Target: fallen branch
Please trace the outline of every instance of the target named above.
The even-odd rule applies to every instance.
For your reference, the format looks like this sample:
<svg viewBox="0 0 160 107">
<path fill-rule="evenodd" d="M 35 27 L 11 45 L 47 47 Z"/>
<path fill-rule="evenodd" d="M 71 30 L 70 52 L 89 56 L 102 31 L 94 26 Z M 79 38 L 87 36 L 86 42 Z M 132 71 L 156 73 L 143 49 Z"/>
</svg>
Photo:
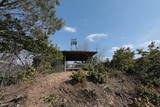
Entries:
<svg viewBox="0 0 160 107">
<path fill-rule="evenodd" d="M 25 98 L 24 96 L 18 96 L 8 101 L 1 103 L 0 102 L 0 107 L 8 107 L 10 105 L 12 104 L 10 103 L 14 104 L 12 103 L 17 103 Z"/>
</svg>

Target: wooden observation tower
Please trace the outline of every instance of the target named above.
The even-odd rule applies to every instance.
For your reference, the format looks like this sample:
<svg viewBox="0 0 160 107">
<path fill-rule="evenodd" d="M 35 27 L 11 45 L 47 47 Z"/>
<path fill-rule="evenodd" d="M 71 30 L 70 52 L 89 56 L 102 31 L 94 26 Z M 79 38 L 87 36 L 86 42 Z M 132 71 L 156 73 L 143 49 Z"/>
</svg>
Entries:
<svg viewBox="0 0 160 107">
<path fill-rule="evenodd" d="M 64 69 L 65 71 L 69 70 L 67 71 L 73 70 L 77 70 L 81 69 L 81 67 L 67 68 L 67 63 L 65 62 L 70 61 L 78 61 L 85 62 L 89 59 L 93 57 L 97 52 L 98 51 L 84 51 L 78 50 L 77 45 L 77 40 L 75 39 L 71 39 L 71 45 L 70 43 L 71 47 L 71 50 L 67 50 L 61 51 L 63 53 L 64 59 Z"/>
</svg>

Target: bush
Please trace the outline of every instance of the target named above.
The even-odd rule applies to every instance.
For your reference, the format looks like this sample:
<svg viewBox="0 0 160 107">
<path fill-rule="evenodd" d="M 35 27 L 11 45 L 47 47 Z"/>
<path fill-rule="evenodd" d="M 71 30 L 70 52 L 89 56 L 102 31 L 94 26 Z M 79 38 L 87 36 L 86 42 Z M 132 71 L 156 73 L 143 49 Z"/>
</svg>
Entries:
<svg viewBox="0 0 160 107">
<path fill-rule="evenodd" d="M 159 107 L 160 105 L 160 96 L 156 95 L 153 91 L 145 87 L 139 87 L 141 88 L 137 88 L 136 97 L 134 100 L 135 105 L 138 105 L 138 107 L 141 107 L 141 105 L 147 105 L 144 107 Z"/>
<path fill-rule="evenodd" d="M 89 71 L 94 71 L 95 67 L 98 63 L 96 58 L 91 58 L 93 59 L 88 60 L 86 64 L 85 64 L 83 69 Z"/>
<path fill-rule="evenodd" d="M 97 63 L 99 64 L 95 65 L 95 67 L 94 71 L 103 72 L 107 72 L 109 70 L 102 64 L 104 63 Z"/>
<path fill-rule="evenodd" d="M 100 83 L 101 84 L 106 82 L 108 69 L 106 69 L 108 68 L 104 66 L 104 63 L 98 62 L 97 63 L 96 58 L 91 59 L 85 66 L 85 69 L 89 71 L 88 73 L 88 77 L 89 81 L 93 82 L 94 83 Z"/>
<path fill-rule="evenodd" d="M 73 72 L 73 75 L 71 76 L 73 81 L 75 81 L 77 83 L 78 82 L 82 82 L 88 80 L 94 83 L 100 83 L 101 84 L 106 82 L 107 78 L 107 70 L 103 64 L 99 63 L 97 63 L 97 65 L 91 67 L 93 68 L 92 71 L 86 72 L 85 71 Z"/>
<path fill-rule="evenodd" d="M 15 80 L 18 82 L 23 81 L 30 80 L 34 78 L 35 78 L 36 74 L 36 69 L 34 67 L 30 66 L 29 66 L 26 71 L 19 71 L 16 73 Z"/>
<path fill-rule="evenodd" d="M 116 78 L 121 76 L 123 73 L 124 72 L 116 70 L 112 72 L 112 76 L 116 77 Z"/>
<path fill-rule="evenodd" d="M 45 74 L 50 74 L 56 71 L 54 70 L 56 69 L 54 69 L 57 62 L 59 62 L 63 60 L 63 54 L 58 50 L 56 46 L 50 45 L 48 47 L 43 50 L 43 53 L 38 55 L 33 58 L 33 65 L 37 70 L 37 71 L 42 73 Z"/>
<path fill-rule="evenodd" d="M 50 74 L 55 72 L 55 70 L 51 64 L 51 63 L 43 60 L 43 62 L 42 60 L 37 68 L 37 71 L 43 74 Z"/>
<path fill-rule="evenodd" d="M 12 76 L 8 76 L 10 77 L 0 77 L 0 82 L 1 86 L 5 86 L 13 84 L 16 84 L 17 82 L 16 78 Z"/>
<path fill-rule="evenodd" d="M 0 80 L 1 86 L 2 84 L 3 82 L 3 86 L 15 84 L 22 81 L 30 80 L 34 78 L 35 78 L 36 74 L 36 69 L 30 66 L 28 67 L 27 67 L 26 71 L 17 71 L 14 75 L 7 77 L 1 77 Z"/>
<path fill-rule="evenodd" d="M 81 89 L 79 93 L 80 93 L 80 96 L 82 100 L 83 98 L 86 103 L 88 102 L 91 103 L 89 102 L 94 102 L 98 99 L 98 95 L 95 89 L 89 88 L 85 88 Z"/>
<path fill-rule="evenodd" d="M 58 100 L 58 96 L 52 93 L 53 94 L 49 94 L 49 95 L 42 98 L 45 103 L 53 103 L 57 101 Z"/>
<path fill-rule="evenodd" d="M 92 81 L 94 83 L 100 83 L 101 84 L 106 82 L 107 76 L 107 70 L 105 66 L 101 63 L 97 63 L 94 67 L 93 71 L 91 71 L 89 72 L 89 76 L 88 76 L 90 81 Z"/>
<path fill-rule="evenodd" d="M 106 82 L 107 78 L 107 73 L 105 72 L 98 71 L 94 71 L 90 73 L 89 77 L 90 81 L 94 82 L 92 83 L 97 83 L 101 84 Z"/>
<path fill-rule="evenodd" d="M 136 75 L 139 76 L 143 84 L 144 84 L 150 87 L 160 87 L 160 52 L 159 47 L 156 47 L 154 43 L 155 42 L 151 43 L 148 47 L 149 49 L 146 51 L 145 51 L 141 49 L 137 49 L 139 55 L 140 53 L 141 57 L 135 60 L 135 65 L 133 70 Z"/>
<path fill-rule="evenodd" d="M 116 68 L 117 70 L 126 71 L 127 71 L 132 69 L 134 65 L 134 59 L 133 59 L 135 54 L 136 53 L 132 52 L 130 48 L 122 48 L 116 51 L 115 52 L 113 56 L 113 59 L 111 61 L 111 66 L 112 68 Z"/>
<path fill-rule="evenodd" d="M 81 83 L 87 80 L 87 72 L 83 71 L 79 71 L 77 72 L 73 72 L 71 76 L 73 82 L 74 80 L 77 84 L 79 81 Z"/>
<path fill-rule="evenodd" d="M 146 98 L 142 98 L 138 97 L 139 98 L 135 98 L 134 101 L 134 102 L 131 107 L 157 107 L 155 106 L 151 103 L 149 101 L 147 97 Z"/>
</svg>

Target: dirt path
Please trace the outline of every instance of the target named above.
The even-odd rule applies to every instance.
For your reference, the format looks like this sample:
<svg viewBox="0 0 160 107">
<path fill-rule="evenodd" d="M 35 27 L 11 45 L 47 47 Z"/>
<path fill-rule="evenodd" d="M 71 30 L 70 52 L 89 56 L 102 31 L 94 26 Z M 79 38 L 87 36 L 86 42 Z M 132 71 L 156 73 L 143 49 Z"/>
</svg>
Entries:
<svg viewBox="0 0 160 107">
<path fill-rule="evenodd" d="M 72 72 L 61 72 L 59 73 L 55 73 L 48 75 L 40 75 L 35 79 L 31 81 L 24 82 L 14 85 L 8 86 L 10 87 L 5 87 L 5 88 L 0 90 L 0 95 L 1 93 L 4 97 L 4 101 L 8 101 L 10 99 L 15 98 L 15 96 L 24 96 L 26 97 L 21 107 L 47 107 L 49 106 L 43 103 L 42 97 L 46 96 L 51 93 L 57 90 L 55 89 L 60 86 L 59 85 L 65 81 L 70 79 L 70 74 L 71 76 Z"/>
<path fill-rule="evenodd" d="M 29 88 L 26 91 L 27 99 L 29 100 L 26 100 L 25 105 L 26 107 L 30 105 L 32 105 L 34 107 L 44 107 L 43 103 L 44 102 L 40 103 L 42 96 L 46 96 L 52 92 L 58 87 L 59 87 L 60 84 L 67 80 L 69 80 L 70 76 L 73 73 L 69 72 L 62 72 L 60 73 L 55 73 L 50 75 L 44 76 L 46 77 L 41 77 L 37 78 L 35 83 Z"/>
</svg>

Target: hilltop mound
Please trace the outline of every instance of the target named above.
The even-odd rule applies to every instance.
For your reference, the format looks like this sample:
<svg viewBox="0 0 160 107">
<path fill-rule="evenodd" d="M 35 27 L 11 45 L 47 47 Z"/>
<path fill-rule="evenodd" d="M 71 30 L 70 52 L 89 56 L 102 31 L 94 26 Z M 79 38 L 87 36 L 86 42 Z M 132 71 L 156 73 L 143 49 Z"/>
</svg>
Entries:
<svg viewBox="0 0 160 107">
<path fill-rule="evenodd" d="M 107 83 L 99 85 L 94 84 L 90 82 L 79 83 L 74 85 L 70 84 L 70 77 L 72 73 L 73 72 L 62 72 L 60 73 L 55 73 L 48 75 L 40 75 L 36 78 L 33 80 L 6 87 L 1 89 L 0 88 L 1 96 L 0 100 L 3 101 L 2 103 L 9 101 L 11 99 L 16 98 L 16 96 L 23 96 L 23 98 L 19 101 L 12 102 L 10 105 L 13 105 L 10 107 L 64 107 L 122 107 L 126 106 L 126 107 L 133 103 L 131 98 L 132 98 L 131 94 L 134 93 L 136 85 L 135 81 L 134 81 L 133 77 L 122 75 L 120 77 L 116 77 L 109 75 Z M 2 106 L 5 107 L 9 107 L 7 106 Z"/>
</svg>

